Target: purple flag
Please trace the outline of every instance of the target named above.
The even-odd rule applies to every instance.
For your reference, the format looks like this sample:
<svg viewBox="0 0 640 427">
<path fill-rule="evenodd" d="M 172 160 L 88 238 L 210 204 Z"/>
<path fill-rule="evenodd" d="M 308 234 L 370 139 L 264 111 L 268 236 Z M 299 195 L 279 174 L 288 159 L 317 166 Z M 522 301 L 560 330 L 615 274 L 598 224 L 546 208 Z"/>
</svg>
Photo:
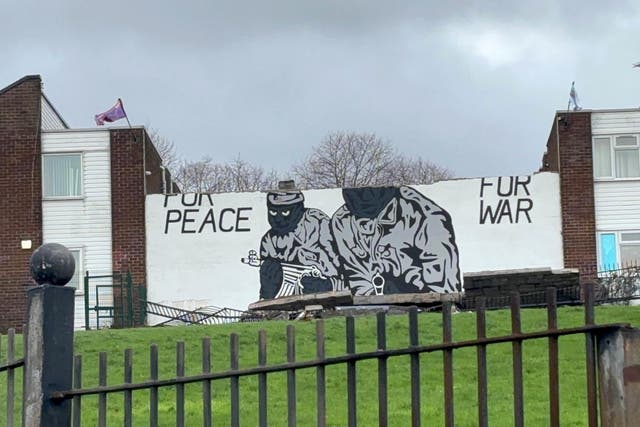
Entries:
<svg viewBox="0 0 640 427">
<path fill-rule="evenodd" d="M 124 109 L 123 104 L 120 98 L 118 98 L 117 103 L 112 107 L 108 110 L 102 113 L 98 114 L 94 116 L 96 124 L 99 126 L 104 125 L 105 122 L 113 122 L 120 119 L 127 117 Z"/>
</svg>

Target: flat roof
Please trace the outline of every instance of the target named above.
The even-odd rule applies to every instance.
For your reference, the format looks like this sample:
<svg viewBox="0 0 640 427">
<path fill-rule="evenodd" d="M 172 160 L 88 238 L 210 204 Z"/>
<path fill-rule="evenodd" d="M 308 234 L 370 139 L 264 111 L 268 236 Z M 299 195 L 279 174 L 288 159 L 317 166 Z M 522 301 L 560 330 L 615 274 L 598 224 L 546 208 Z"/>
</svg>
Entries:
<svg viewBox="0 0 640 427">
<path fill-rule="evenodd" d="M 630 108 L 608 109 L 584 109 L 576 111 L 570 110 L 556 110 L 556 114 L 561 114 L 582 113 L 586 113 L 584 112 L 593 113 L 607 113 L 630 112 L 640 112 L 640 107 L 636 108 Z"/>
<path fill-rule="evenodd" d="M 141 129 L 146 129 L 145 126 L 140 125 L 130 126 L 103 126 L 97 127 L 99 126 L 88 128 L 76 128 L 62 129 L 46 130 L 42 130 L 42 133 L 57 133 L 80 132 L 103 132 L 111 130 L 118 130 Z"/>
</svg>

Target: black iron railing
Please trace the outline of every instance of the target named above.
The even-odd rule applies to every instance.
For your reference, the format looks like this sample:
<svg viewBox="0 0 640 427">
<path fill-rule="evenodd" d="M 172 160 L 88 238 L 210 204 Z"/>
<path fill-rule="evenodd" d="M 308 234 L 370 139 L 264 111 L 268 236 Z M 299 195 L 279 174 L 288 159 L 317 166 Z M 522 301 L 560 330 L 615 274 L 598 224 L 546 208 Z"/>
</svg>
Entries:
<svg viewBox="0 0 640 427">
<path fill-rule="evenodd" d="M 393 424 L 388 411 L 388 359 L 409 356 L 409 365 L 412 425 L 420 425 L 423 402 L 421 395 L 420 355 L 439 352 L 443 354 L 444 417 L 446 426 L 456 426 L 454 402 L 454 381 L 468 382 L 468 378 L 455 378 L 453 364 L 454 351 L 466 348 L 475 348 L 477 357 L 477 425 L 487 427 L 489 410 L 487 367 L 487 346 L 511 342 L 514 422 L 517 427 L 525 425 L 522 346 L 525 341 L 546 339 L 548 343 L 549 378 L 548 383 L 549 417 L 551 425 L 558 425 L 560 420 L 559 399 L 558 337 L 576 335 L 585 335 L 587 404 L 589 425 L 597 426 L 597 402 L 595 336 L 608 331 L 627 326 L 618 324 L 596 325 L 594 321 L 594 301 L 592 286 L 586 286 L 583 291 L 585 320 L 583 326 L 568 328 L 557 328 L 557 291 L 551 287 L 546 293 L 547 329 L 531 332 L 522 332 L 521 317 L 521 296 L 513 293 L 510 298 L 511 334 L 486 337 L 486 301 L 482 297 L 477 300 L 475 315 L 477 327 L 475 340 L 452 341 L 452 302 L 445 302 L 442 307 L 442 342 L 426 345 L 419 343 L 417 308 L 409 310 L 409 345 L 402 348 L 387 349 L 386 342 L 387 332 L 385 313 L 377 314 L 377 347 L 375 351 L 358 352 L 356 347 L 355 318 L 347 317 L 345 321 L 346 350 L 344 355 L 327 357 L 325 353 L 325 329 L 323 320 L 316 320 L 316 357 L 312 360 L 296 360 L 295 326 L 288 324 L 286 338 L 286 363 L 266 364 L 266 334 L 262 330 L 258 337 L 258 366 L 239 369 L 239 338 L 237 334 L 230 334 L 230 369 L 222 372 L 211 372 L 210 338 L 202 340 L 202 373 L 195 375 L 184 375 L 185 347 L 183 341 L 176 344 L 176 377 L 164 379 L 158 378 L 158 347 L 151 344 L 149 380 L 135 383 L 131 381 L 132 350 L 125 351 L 125 383 L 116 385 L 107 385 L 107 364 L 106 353 L 101 353 L 99 360 L 99 387 L 82 388 L 77 380 L 73 389 L 56 391 L 52 397 L 57 400 L 74 399 L 73 414 L 74 425 L 80 425 L 82 396 L 98 395 L 98 425 L 107 425 L 107 396 L 124 392 L 124 425 L 133 425 L 132 406 L 132 392 L 140 390 L 149 390 L 149 419 L 152 426 L 158 423 L 158 390 L 172 387 L 175 391 L 175 426 L 185 426 L 185 411 L 184 388 L 186 384 L 202 383 L 203 426 L 211 426 L 211 385 L 213 381 L 230 380 L 230 426 L 240 425 L 240 377 L 258 377 L 257 397 L 259 426 L 282 424 L 283 420 L 270 420 L 268 410 L 268 375 L 287 373 L 287 424 L 294 427 L 297 423 L 297 404 L 296 373 L 303 369 L 314 369 L 316 373 L 316 399 L 317 425 L 324 426 L 327 421 L 327 366 L 342 365 L 346 367 L 347 425 L 355 427 L 357 419 L 357 390 L 358 364 L 368 360 L 377 360 L 378 398 L 379 425 Z M 81 357 L 76 355 L 74 376 L 79 379 L 82 369 Z"/>
<path fill-rule="evenodd" d="M 13 427 L 16 415 L 16 402 L 22 401 L 18 397 L 19 393 L 16 392 L 16 374 L 21 375 L 24 364 L 24 359 L 16 357 L 16 350 L 15 329 L 9 329 L 6 338 L 7 347 L 6 352 L 6 357 L 3 363 L 0 356 L 0 376 L 4 376 L 6 381 L 6 386 L 5 419 L 7 427 Z M 2 343 L 2 336 L 0 336 L 0 343 Z M 0 355 L 2 355 L 2 351 L 0 351 Z"/>
</svg>

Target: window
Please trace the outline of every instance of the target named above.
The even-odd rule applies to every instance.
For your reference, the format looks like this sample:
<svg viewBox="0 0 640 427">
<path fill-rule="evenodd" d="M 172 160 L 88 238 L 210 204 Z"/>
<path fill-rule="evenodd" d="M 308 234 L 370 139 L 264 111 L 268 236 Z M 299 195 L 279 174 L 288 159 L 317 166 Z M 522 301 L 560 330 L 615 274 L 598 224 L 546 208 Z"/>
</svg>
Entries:
<svg viewBox="0 0 640 427">
<path fill-rule="evenodd" d="M 605 271 L 613 270 L 621 268 L 640 265 L 640 231 L 625 231 L 623 232 L 613 232 L 601 233 L 599 236 L 599 271 Z"/>
<path fill-rule="evenodd" d="M 606 138 L 595 138 L 593 151 L 594 153 L 594 177 L 612 177 L 611 168 L 611 150 L 609 137 Z"/>
<path fill-rule="evenodd" d="M 594 159 L 593 166 L 595 178 L 636 178 L 640 177 L 640 148 L 637 135 L 620 135 L 616 136 L 597 137 L 593 139 L 593 155 Z"/>
<path fill-rule="evenodd" d="M 620 234 L 620 260 L 623 266 L 630 265 L 638 265 L 638 261 L 640 261 L 640 232 L 624 232 Z"/>
<path fill-rule="evenodd" d="M 82 197 L 82 154 L 44 154 L 42 163 L 43 177 L 43 196 L 47 198 Z"/>
<path fill-rule="evenodd" d="M 77 249 L 69 249 L 74 258 L 75 264 L 75 271 L 73 276 L 66 286 L 72 287 L 80 291 L 83 291 L 83 286 L 81 286 L 83 278 L 83 272 L 82 263 L 81 250 Z"/>
</svg>

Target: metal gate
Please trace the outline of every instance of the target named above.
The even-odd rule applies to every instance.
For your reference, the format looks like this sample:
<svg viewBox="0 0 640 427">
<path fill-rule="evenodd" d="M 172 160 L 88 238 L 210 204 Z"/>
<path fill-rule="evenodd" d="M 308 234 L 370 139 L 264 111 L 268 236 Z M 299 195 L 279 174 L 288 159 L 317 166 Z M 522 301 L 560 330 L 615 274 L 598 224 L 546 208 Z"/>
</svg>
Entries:
<svg viewBox="0 0 640 427">
<path fill-rule="evenodd" d="M 91 329 L 91 323 L 92 317 L 95 318 L 95 328 L 99 330 L 102 321 L 102 327 L 108 326 L 119 327 L 133 327 L 135 323 L 134 299 L 132 277 L 130 272 L 123 273 L 118 272 L 108 275 L 92 275 L 87 271 L 84 277 L 84 282 L 85 330 Z M 96 313 L 92 316 L 91 317 L 91 313 Z"/>
</svg>

